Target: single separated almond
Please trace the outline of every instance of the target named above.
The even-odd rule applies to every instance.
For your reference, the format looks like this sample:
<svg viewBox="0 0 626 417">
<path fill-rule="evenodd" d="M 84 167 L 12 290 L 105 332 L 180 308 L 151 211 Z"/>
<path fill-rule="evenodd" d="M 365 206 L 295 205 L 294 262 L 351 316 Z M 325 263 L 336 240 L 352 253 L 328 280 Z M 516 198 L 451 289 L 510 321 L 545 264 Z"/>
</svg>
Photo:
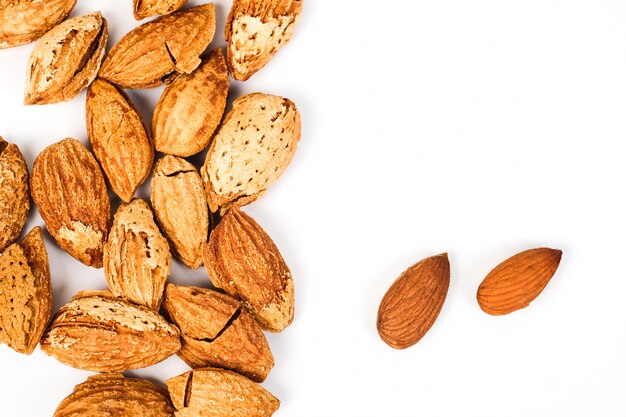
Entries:
<svg viewBox="0 0 626 417">
<path fill-rule="evenodd" d="M 133 0 L 133 13 L 136 20 L 139 20 L 156 15 L 164 15 L 172 13 L 180 8 L 185 4 L 187 0 Z"/>
<path fill-rule="evenodd" d="M 126 416 L 149 417 L 169 417 L 173 416 L 174 409 L 166 390 L 146 380 L 125 377 L 118 373 L 107 373 L 89 376 L 86 381 L 76 386 L 71 394 L 61 402 L 52 417 L 110 417 L 117 416 L 122 417 Z"/>
<path fill-rule="evenodd" d="M 157 150 L 168 154 L 180 156 L 188 156 L 193 155 L 205 149 L 209 144 L 223 116 L 230 84 L 227 67 L 221 49 L 215 49 L 204 59 L 202 63 L 193 73 L 179 77 L 166 87 L 156 106 L 152 122 L 153 133 Z"/>
<path fill-rule="evenodd" d="M 493 269 L 481 283 L 477 292 L 477 300 L 482 310 L 491 315 L 504 315 L 528 306 L 543 290 L 555 273 L 559 265 L 562 254 L 561 250 L 545 248 L 538 248 L 521 252 L 504 261 Z"/>
<path fill-rule="evenodd" d="M 34 228 L 26 236 L 21 243 L 11 245 L 0 257 L 0 341 L 20 353 L 29 354 L 33 352 L 41 337 L 50 318 L 52 306 L 52 293 L 48 257 L 39 226 Z"/>
<path fill-rule="evenodd" d="M 136 305 L 120 298 L 114 298 L 105 292 L 85 292 L 77 294 L 72 301 L 61 308 L 44 334 L 41 340 L 42 350 L 67 365 L 79 369 L 100 372 L 119 372 L 146 367 L 160 362 L 178 351 L 180 347 L 179 333 L 175 326 L 171 325 L 155 312 L 145 307 Z"/>
<path fill-rule="evenodd" d="M 48 230 L 62 248 L 71 255 L 86 265 L 98 268 L 102 267 L 102 254 L 104 242 L 107 237 L 110 225 L 110 204 L 103 175 L 93 155 L 77 140 L 67 138 L 44 149 L 35 160 L 31 180 L 31 193 Z"/>
<path fill-rule="evenodd" d="M 22 0 L 3 0 L 0 4 L 0 49 L 17 46 L 29 43 L 39 38 L 66 18 L 76 3 L 76 0 L 48 0 L 44 1 Z"/>
<path fill-rule="evenodd" d="M 172 14 L 160 17 L 137 27 L 123 37 L 109 52 L 99 73 L 100 77 L 125 88 L 150 88 L 158 86 L 166 79 L 181 73 L 191 73 L 200 63 L 199 57 L 211 41 L 215 31 L 215 14 L 214 7 L 211 3 L 176 12 Z"/>
<path fill-rule="evenodd" d="M 291 273 L 274 242 L 256 222 L 238 208 L 235 207 L 229 210 L 211 234 L 204 251 L 204 263 L 213 284 L 235 298 L 239 299 L 261 325 L 264 329 L 274 332 L 280 332 L 292 322 L 294 314 L 294 287 Z"/>
<path fill-rule="evenodd" d="M 19 236 L 25 224 L 30 208 L 30 203 L 28 181 L 28 172 L 25 160 L 17 145 L 8 143 L 0 136 L 0 214 L 0 253 L 2 253 L 6 247 L 14 242 Z"/>
<path fill-rule="evenodd" d="M 107 39 L 107 23 L 100 13 L 96 12 L 67 20 L 46 33 L 37 43 L 30 56 L 27 69 L 27 81 L 24 105 L 56 103 L 72 99 L 95 79 L 104 56 Z"/>
<path fill-rule="evenodd" d="M 442 308 L 447 295 L 450 278 L 450 268 L 447 253 L 427 258 L 415 264 L 401 274 L 394 282 L 388 290 L 382 300 L 378 310 L 377 327 L 380 336 L 385 343 L 396 349 L 405 349 L 415 344 L 425 335 L 435 322 Z"/>
<path fill-rule="evenodd" d="M 114 192 L 125 202 L 130 202 L 138 186 L 144 182 L 150 173 L 154 156 L 154 150 L 141 118 L 137 110 L 126 93 L 109 83 L 101 79 L 97 79 L 90 86 L 87 93 L 86 107 L 87 130 L 93 151 L 109 181 Z"/>
<path fill-rule="evenodd" d="M 245 81 L 269 62 L 279 49 L 287 44 L 290 40 L 302 9 L 303 0 L 234 0 L 226 23 L 225 36 L 228 46 L 227 50 L 229 70 L 234 79 Z"/>
<path fill-rule="evenodd" d="M 236 100 L 209 148 L 202 170 L 202 175 L 210 211 L 226 210 L 231 205 L 245 205 L 258 199 L 272 183 L 278 180 L 293 158 L 301 133 L 301 124 L 300 115 L 294 103 L 283 97 L 253 92 Z"/>
</svg>

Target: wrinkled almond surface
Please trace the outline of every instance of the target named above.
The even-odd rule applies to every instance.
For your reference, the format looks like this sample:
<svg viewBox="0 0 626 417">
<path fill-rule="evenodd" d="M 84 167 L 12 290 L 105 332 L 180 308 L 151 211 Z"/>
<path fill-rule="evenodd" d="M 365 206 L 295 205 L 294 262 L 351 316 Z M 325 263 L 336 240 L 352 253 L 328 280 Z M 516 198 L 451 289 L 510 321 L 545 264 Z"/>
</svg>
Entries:
<svg viewBox="0 0 626 417">
<path fill-rule="evenodd" d="M 18 238 L 25 224 L 30 207 L 30 203 L 28 181 L 28 173 L 26 163 L 17 145 L 8 143 L 0 137 L 0 214 L 0 253 Z"/>
<path fill-rule="evenodd" d="M 172 13 L 182 7 L 187 0 L 133 0 L 133 12 L 135 19 L 139 20 L 156 15 L 164 15 Z"/>
</svg>

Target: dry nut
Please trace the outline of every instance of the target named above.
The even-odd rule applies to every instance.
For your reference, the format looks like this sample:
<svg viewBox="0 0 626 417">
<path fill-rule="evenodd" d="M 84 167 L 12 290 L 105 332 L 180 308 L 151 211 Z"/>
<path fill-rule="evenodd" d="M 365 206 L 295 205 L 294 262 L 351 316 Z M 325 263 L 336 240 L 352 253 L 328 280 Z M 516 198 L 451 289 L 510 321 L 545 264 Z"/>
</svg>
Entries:
<svg viewBox="0 0 626 417">
<path fill-rule="evenodd" d="M 172 13 L 182 7 L 187 0 L 133 0 L 133 12 L 135 19 L 139 20 L 159 14 L 160 15 L 164 15 Z"/>
<path fill-rule="evenodd" d="M 246 80 L 269 62 L 276 52 L 290 41 L 292 35 L 302 9 L 302 0 L 234 0 L 225 28 L 225 37 L 228 44 L 227 52 L 229 69 L 234 79 L 241 80 Z"/>
<path fill-rule="evenodd" d="M 114 295 L 124 297 L 134 303 L 143 305 L 154 310 L 158 310 L 162 300 L 165 284 L 170 272 L 171 262 L 171 256 L 167 241 L 161 234 L 154 221 L 153 214 L 147 203 L 139 199 L 134 199 L 130 203 L 121 205 L 117 210 L 108 240 L 104 247 L 104 272 L 109 287 Z"/>
<path fill-rule="evenodd" d="M 0 253 L 18 238 L 25 224 L 30 207 L 30 203 L 28 181 L 28 173 L 25 160 L 18 147 L 14 144 L 9 144 L 0 137 L 0 214 Z"/>
<path fill-rule="evenodd" d="M 32 353 L 39 341 L 50 318 L 52 306 L 52 293 L 47 252 L 42 237 L 40 228 L 36 227 L 26 235 L 21 243 L 11 245 L 0 257 L 0 341 L 18 352 L 28 354 Z"/>
<path fill-rule="evenodd" d="M 213 141 L 209 149 L 202 171 L 208 203 L 212 212 L 216 212 L 220 207 L 234 205 L 244 205 L 256 200 L 281 176 L 293 158 L 300 136 L 301 126 L 300 115 L 293 102 L 282 97 L 259 93 L 252 93 L 236 100 Z"/>
<path fill-rule="evenodd" d="M 67 20 L 46 33 L 37 43 L 30 56 L 27 69 L 27 81 L 24 104 L 47 104 L 65 101 L 72 99 L 95 79 L 104 56 L 107 39 L 107 22 L 98 12 Z"/>
<path fill-rule="evenodd" d="M 195 71 L 188 75 L 181 75 L 165 89 L 155 109 L 152 124 L 156 150 L 178 156 L 189 156 L 204 150 L 209 144 L 215 130 L 219 125 L 225 108 L 228 91 L 230 83 L 225 61 L 221 49 L 215 49 L 209 55 Z"/>
<path fill-rule="evenodd" d="M 179 73 L 191 73 L 200 63 L 200 54 L 205 50 L 212 39 L 215 31 L 215 15 L 213 3 L 191 8 L 161 17 L 141 25 L 127 34 L 111 49 L 106 58 L 99 73 L 100 77 L 126 88 L 148 88 L 155 87 L 161 84 L 163 80 Z"/>
<path fill-rule="evenodd" d="M 400 275 L 387 291 L 381 302 L 378 313 L 377 326 L 380 337 L 390 346 L 397 349 L 403 349 L 411 346 L 418 342 L 428 331 L 432 327 L 442 308 L 448 291 L 450 276 L 450 267 L 447 254 L 443 254 L 427 258 L 410 267 Z"/>
<path fill-rule="evenodd" d="M 125 92 L 103 80 L 97 79 L 90 86 L 87 93 L 86 106 L 87 129 L 93 151 L 109 181 L 114 192 L 125 202 L 130 202 L 138 186 L 144 182 L 150 173 L 154 156 L 153 146 L 147 134 L 141 118 L 133 104 Z"/>
<path fill-rule="evenodd" d="M 110 204 L 103 175 L 93 155 L 79 141 L 69 138 L 49 146 L 38 155 L 34 163 L 31 181 L 31 193 L 48 230 L 62 248 L 75 258 L 89 266 L 102 267 L 102 253 L 104 242 L 108 234 L 110 223 Z"/>
<path fill-rule="evenodd" d="M 236 207 L 228 211 L 211 235 L 209 241 L 205 246 L 204 257 L 205 266 L 214 285 L 242 302 L 264 329 L 275 332 L 281 331 L 292 322 L 294 313 L 294 288 L 291 274 L 276 245 L 263 229 L 250 217 Z"/>
<path fill-rule="evenodd" d="M 210 366 L 231 369 L 257 382 L 263 382 L 274 365 L 274 360 L 267 342 L 258 323 L 241 306 L 239 302 L 227 295 L 204 288 L 179 286 L 168 284 L 165 294 L 164 307 L 169 317 L 180 328 L 182 339 L 182 346 L 178 354 L 190 367 L 195 368 Z"/>
<path fill-rule="evenodd" d="M 528 306 L 543 290 L 557 270 L 562 256 L 562 251 L 548 248 L 539 248 L 524 251 L 511 257 L 494 268 L 481 283 L 477 293 L 477 300 L 482 310 L 491 315 L 504 315 Z"/>
</svg>

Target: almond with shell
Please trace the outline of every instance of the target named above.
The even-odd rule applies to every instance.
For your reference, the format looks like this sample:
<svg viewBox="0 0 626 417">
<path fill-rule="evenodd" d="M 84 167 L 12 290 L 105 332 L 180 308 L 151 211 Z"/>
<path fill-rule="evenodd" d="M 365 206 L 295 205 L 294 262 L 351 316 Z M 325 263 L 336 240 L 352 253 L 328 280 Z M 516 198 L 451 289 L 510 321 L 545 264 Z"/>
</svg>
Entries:
<svg viewBox="0 0 626 417">
<path fill-rule="evenodd" d="M 0 253 L 2 253 L 6 247 L 14 242 L 19 236 L 25 224 L 30 208 L 29 188 L 28 184 L 29 180 L 27 167 L 24 158 L 17 145 L 8 143 L 0 136 L 0 214 Z"/>
<path fill-rule="evenodd" d="M 156 15 L 166 15 L 174 12 L 183 6 L 187 0 L 133 0 L 133 13 L 136 20 L 139 20 Z"/>
</svg>

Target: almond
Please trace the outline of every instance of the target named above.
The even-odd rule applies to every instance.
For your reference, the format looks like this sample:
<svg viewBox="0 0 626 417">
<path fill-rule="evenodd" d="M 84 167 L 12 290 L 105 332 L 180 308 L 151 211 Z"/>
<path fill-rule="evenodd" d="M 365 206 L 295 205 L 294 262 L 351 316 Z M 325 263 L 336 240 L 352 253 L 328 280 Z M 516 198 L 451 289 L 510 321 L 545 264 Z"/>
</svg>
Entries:
<svg viewBox="0 0 626 417">
<path fill-rule="evenodd" d="M 142 200 L 136 199 L 127 204 L 122 204 L 117 210 L 108 240 L 104 247 L 104 272 L 109 287 L 114 295 L 124 297 L 134 303 L 143 305 L 154 310 L 158 310 L 162 300 L 165 284 L 170 272 L 171 262 L 171 256 L 167 241 L 161 234 L 155 222 L 150 207 Z"/>
<path fill-rule="evenodd" d="M 215 213 L 221 206 L 224 211 L 231 205 L 244 205 L 254 201 L 262 195 L 268 187 L 282 175 L 294 156 L 301 132 L 300 114 L 292 101 L 281 97 L 259 93 L 252 93 L 236 100 L 213 141 L 209 149 L 202 171 L 209 208 Z"/>
<path fill-rule="evenodd" d="M 185 4 L 187 0 L 133 0 L 133 13 L 136 20 L 139 20 L 159 14 L 160 15 L 164 15 L 172 13 L 180 8 Z"/>
<path fill-rule="evenodd" d="M 202 255 L 203 247 L 207 239 L 210 222 L 209 213 L 200 176 L 193 165 L 181 158 L 166 155 L 156 163 L 151 184 L 151 201 L 159 224 L 169 242 L 174 255 L 183 263 L 191 269 L 196 269 L 202 265 Z"/>
<path fill-rule="evenodd" d="M 87 129 L 93 151 L 109 181 L 114 192 L 125 202 L 130 202 L 138 186 L 144 182 L 150 173 L 154 156 L 154 149 L 146 131 L 140 115 L 128 96 L 121 90 L 101 79 L 97 79 L 90 86 L 87 93 L 86 108 Z"/>
<path fill-rule="evenodd" d="M 184 373 L 167 381 L 169 393 L 176 410 L 175 417 L 219 417 L 223 416 L 242 417 L 269 417 L 280 407 L 280 401 L 260 385 L 246 378 L 231 371 L 214 368 L 203 368 Z"/>
<path fill-rule="evenodd" d="M 75 368 L 99 372 L 119 372 L 146 367 L 160 362 L 178 351 L 180 347 L 178 330 L 155 312 L 145 307 L 132 304 L 120 298 L 112 298 L 101 292 L 79 294 L 70 302 L 61 308 L 44 334 L 41 341 L 42 350 L 67 365 Z"/>
<path fill-rule="evenodd" d="M 28 63 L 27 72 L 27 81 L 24 105 L 56 103 L 72 99 L 95 79 L 104 56 L 107 39 L 107 21 L 97 12 L 80 17 L 70 19 L 53 28 L 40 39 L 31 53 Z"/>
<path fill-rule="evenodd" d="M 0 217 L 0 253 L 18 238 L 25 224 L 30 208 L 30 203 L 28 181 L 28 172 L 25 160 L 18 147 L 14 144 L 9 144 L 0 137 L 0 213 L 3 213 Z"/>
<path fill-rule="evenodd" d="M 0 49 L 17 46 L 29 43 L 39 38 L 55 26 L 62 22 L 68 15 L 76 3 L 76 0 L 48 0 L 44 1 L 22 0 L 5 1 L 0 4 Z"/>
<path fill-rule="evenodd" d="M 383 298 L 379 307 L 377 323 L 377 329 L 382 340 L 390 346 L 397 349 L 405 349 L 415 344 L 425 335 L 435 322 L 442 308 L 447 295 L 450 277 L 450 268 L 447 253 L 427 258 L 415 264 L 401 274 L 390 287 Z"/>
<path fill-rule="evenodd" d="M 228 63 L 231 74 L 237 80 L 246 80 L 268 63 L 278 50 L 289 42 L 302 10 L 302 0 L 234 0 L 225 28 L 225 37 L 228 44 Z"/>
<path fill-rule="evenodd" d="M 99 73 L 100 77 L 125 88 L 149 88 L 159 86 L 164 79 L 173 77 L 180 73 L 190 73 L 200 65 L 200 55 L 207 47 L 213 38 L 215 30 L 215 13 L 213 3 L 191 8 L 161 17 L 141 25 L 124 36 L 110 51 L 105 60 Z"/>
<path fill-rule="evenodd" d="M 172 417 L 174 410 L 166 390 L 146 380 L 125 377 L 118 373 L 105 373 L 91 376 L 84 382 L 76 386 L 71 394 L 64 399 L 57 408 L 53 417 L 80 417 L 113 416 Z"/>
<path fill-rule="evenodd" d="M 40 228 L 36 227 L 29 232 L 21 243 L 11 245 L 0 257 L 0 341 L 20 353 L 31 354 L 38 343 L 50 318 L 52 306 L 52 293 L 47 252 L 42 237 Z"/>
<path fill-rule="evenodd" d="M 64 250 L 84 264 L 98 268 L 102 267 L 102 250 L 110 225 L 110 204 L 103 175 L 93 155 L 77 140 L 67 138 L 44 149 L 35 159 L 31 181 L 31 194 L 50 233 Z"/>
<path fill-rule="evenodd" d="M 199 287 L 185 287 L 168 284 L 165 294 L 164 308 L 171 319 L 180 329 L 182 338 L 182 345 L 178 355 L 192 368 L 206 367 L 210 366 L 231 369 L 257 382 L 263 382 L 274 364 L 273 356 L 259 325 L 241 306 L 239 302 L 225 294 Z"/>
<path fill-rule="evenodd" d="M 164 91 L 156 106 L 152 122 L 156 149 L 161 152 L 179 156 L 190 156 L 203 150 L 209 145 L 214 133 L 220 122 L 225 109 L 229 86 L 228 70 L 221 49 L 216 49 L 209 54 L 195 71 L 188 75 L 182 75 L 170 84 Z"/>
<path fill-rule="evenodd" d="M 250 217 L 236 207 L 229 210 L 211 234 L 204 251 L 204 263 L 213 284 L 235 298 L 239 299 L 265 330 L 280 332 L 292 322 L 294 313 L 294 288 L 291 273 L 274 242 L 260 226 Z"/>
<path fill-rule="evenodd" d="M 477 300 L 482 310 L 491 315 L 504 315 L 526 307 L 540 294 L 556 272 L 560 262 L 562 254 L 561 250 L 545 248 L 538 248 L 521 252 L 509 258 L 494 268 L 481 283 L 477 292 Z"/>
</svg>

